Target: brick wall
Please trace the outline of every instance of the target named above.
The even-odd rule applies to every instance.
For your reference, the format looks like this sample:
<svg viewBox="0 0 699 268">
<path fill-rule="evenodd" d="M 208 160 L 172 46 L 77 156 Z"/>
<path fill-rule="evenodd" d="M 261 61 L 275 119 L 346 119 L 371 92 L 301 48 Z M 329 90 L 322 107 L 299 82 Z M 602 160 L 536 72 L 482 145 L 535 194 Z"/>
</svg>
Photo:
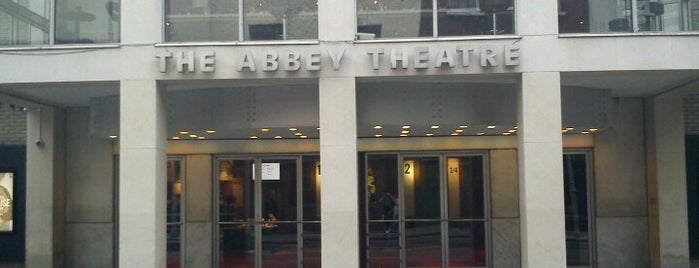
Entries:
<svg viewBox="0 0 699 268">
<path fill-rule="evenodd" d="M 684 98 L 684 109 L 685 131 L 685 135 L 699 135 L 699 93 L 694 95 L 690 95 Z"/>
<path fill-rule="evenodd" d="M 0 145 L 25 145 L 26 129 L 26 115 L 23 111 L 15 110 L 9 105 L 7 104 L 0 103 Z"/>
</svg>

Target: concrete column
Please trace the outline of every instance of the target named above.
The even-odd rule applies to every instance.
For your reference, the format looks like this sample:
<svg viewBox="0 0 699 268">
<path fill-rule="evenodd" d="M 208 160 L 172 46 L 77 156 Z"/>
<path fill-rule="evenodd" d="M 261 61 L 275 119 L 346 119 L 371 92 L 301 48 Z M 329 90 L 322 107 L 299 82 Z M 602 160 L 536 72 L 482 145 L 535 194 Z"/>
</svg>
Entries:
<svg viewBox="0 0 699 268">
<path fill-rule="evenodd" d="M 520 226 L 521 234 L 522 267 L 566 267 L 563 178 L 562 161 L 560 78 L 559 72 L 539 72 L 537 73 L 522 73 L 521 86 L 518 92 L 518 153 L 520 212 L 521 222 Z"/>
<path fill-rule="evenodd" d="M 322 170 L 321 185 L 321 238 L 322 242 L 321 255 L 322 267 L 359 267 L 358 198 L 358 177 L 356 119 L 356 107 L 355 78 L 320 78 L 319 82 L 320 122 L 320 150 Z"/>
<path fill-rule="evenodd" d="M 166 163 L 165 143 L 166 135 L 166 112 L 164 91 L 158 88 L 156 81 L 142 81 L 126 80 L 121 82 L 120 101 L 120 120 L 119 203 L 119 267 L 165 267 L 165 251 L 166 217 L 165 213 Z"/>
<path fill-rule="evenodd" d="M 654 98 L 648 101 L 647 117 L 649 121 L 647 125 L 648 183 L 650 244 L 651 254 L 651 264 L 655 267 L 689 267 L 689 256 L 686 173 L 684 134 L 683 99 L 681 94 L 675 94 L 671 92 Z"/>
<path fill-rule="evenodd" d="M 516 34 L 526 36 L 535 35 L 558 35 L 558 8 L 557 1 L 545 0 L 527 0 L 525 1 L 514 1 L 515 5 L 515 20 Z"/>
<path fill-rule="evenodd" d="M 164 1 L 123 0 L 121 0 L 120 22 L 121 44 L 125 45 L 144 44 L 152 44 L 162 42 L 164 34 L 163 30 L 164 26 Z"/>
<path fill-rule="evenodd" d="M 319 41 L 343 41 L 348 42 L 354 40 L 356 29 L 356 6 L 355 1 L 341 0 L 325 0 L 319 1 L 318 12 L 318 25 Z"/>
<path fill-rule="evenodd" d="M 26 203 L 26 267 L 63 267 L 63 229 L 65 216 L 64 189 L 65 142 L 64 135 L 64 111 L 44 106 L 30 106 L 27 110 L 27 196 Z"/>
</svg>

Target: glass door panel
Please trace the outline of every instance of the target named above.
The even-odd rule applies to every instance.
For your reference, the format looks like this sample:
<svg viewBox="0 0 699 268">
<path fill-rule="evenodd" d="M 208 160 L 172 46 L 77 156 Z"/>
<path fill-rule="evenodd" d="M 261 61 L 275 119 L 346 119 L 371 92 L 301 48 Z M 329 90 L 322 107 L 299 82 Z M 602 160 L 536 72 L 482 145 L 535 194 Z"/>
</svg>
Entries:
<svg viewBox="0 0 699 268">
<path fill-rule="evenodd" d="M 166 214 L 166 258 L 167 266 L 172 268 L 181 267 L 182 255 L 182 227 L 183 223 L 182 219 L 183 211 L 182 207 L 183 203 L 182 199 L 184 182 L 183 171 L 183 163 L 182 159 L 168 159 L 167 164 L 167 174 L 166 203 L 167 207 Z"/>
<path fill-rule="evenodd" d="M 367 157 L 366 190 L 366 216 L 369 223 L 365 227 L 367 232 L 366 236 L 368 264 L 371 267 L 399 267 L 400 259 L 399 223 L 398 202 L 396 198 L 398 195 L 398 157 L 395 155 L 371 155 Z"/>
<path fill-rule="evenodd" d="M 441 173 L 440 157 L 407 157 L 403 159 L 402 174 L 405 223 L 405 258 L 407 267 L 442 267 L 442 231 L 441 222 L 442 214 L 440 177 Z"/>
<path fill-rule="evenodd" d="M 320 223 L 303 223 L 303 233 L 302 237 L 303 241 L 303 268 L 321 268 L 321 244 Z"/>
<path fill-rule="evenodd" d="M 485 249 L 485 218 L 483 156 L 460 156 L 446 158 L 447 189 L 449 249 L 449 267 L 484 267 L 486 262 Z"/>
<path fill-rule="evenodd" d="M 218 161 L 218 197 L 219 267 L 255 267 L 255 230 L 254 221 L 255 215 L 253 169 L 254 160 L 223 159 Z"/>
<path fill-rule="evenodd" d="M 591 253 L 590 249 L 591 245 L 590 237 L 588 193 L 587 154 L 564 154 L 563 158 L 564 170 L 564 194 L 565 216 L 566 238 L 566 257 L 568 266 L 590 266 Z"/>
<path fill-rule="evenodd" d="M 302 241 L 302 263 L 304 268 L 317 268 L 321 267 L 320 254 L 321 250 L 320 227 L 320 194 L 321 172 L 320 158 L 317 156 L 304 156 L 302 159 L 302 188 L 301 192 L 302 196 L 302 211 L 303 215 L 302 222 L 302 233 L 301 237 Z"/>
<path fill-rule="evenodd" d="M 261 236 L 262 246 L 262 267 L 296 267 L 298 262 L 297 215 L 297 159 L 282 159 L 280 160 L 263 160 L 261 166 L 261 174 L 262 212 Z"/>
</svg>

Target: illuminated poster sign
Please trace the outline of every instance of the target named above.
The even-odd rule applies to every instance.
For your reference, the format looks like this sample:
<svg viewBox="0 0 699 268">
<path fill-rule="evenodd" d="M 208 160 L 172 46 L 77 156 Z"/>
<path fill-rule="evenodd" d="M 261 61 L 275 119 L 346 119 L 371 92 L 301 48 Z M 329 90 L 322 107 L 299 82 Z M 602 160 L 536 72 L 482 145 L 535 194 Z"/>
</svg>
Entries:
<svg viewBox="0 0 699 268">
<path fill-rule="evenodd" d="M 261 174 L 262 180 L 280 180 L 280 163 L 262 163 L 261 166 L 261 170 L 262 170 Z M 252 167 L 253 175 L 253 179 L 254 181 L 256 177 L 255 174 L 255 166 L 253 163 Z"/>
<path fill-rule="evenodd" d="M 0 232 L 10 232 L 14 231 L 13 228 L 13 185 L 14 173 L 10 172 L 0 172 Z"/>
</svg>

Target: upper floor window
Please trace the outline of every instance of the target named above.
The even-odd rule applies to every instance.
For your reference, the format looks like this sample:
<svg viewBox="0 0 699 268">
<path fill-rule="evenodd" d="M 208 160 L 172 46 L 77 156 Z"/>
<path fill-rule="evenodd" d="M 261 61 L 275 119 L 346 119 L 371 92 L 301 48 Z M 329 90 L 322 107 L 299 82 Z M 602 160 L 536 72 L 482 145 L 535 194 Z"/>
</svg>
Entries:
<svg viewBox="0 0 699 268">
<path fill-rule="evenodd" d="M 451 36 L 486 35 L 514 34 L 514 16 L 512 0 L 376 0 L 357 0 L 357 34 L 359 39 L 375 39 Z"/>
<path fill-rule="evenodd" d="M 564 33 L 591 33 L 614 32 L 674 32 L 699 30 L 699 0 L 576 0 L 559 0 L 559 32 Z"/>
<path fill-rule="evenodd" d="M 165 39 L 170 42 L 201 41 L 244 41 L 267 40 L 288 40 L 317 39 L 318 33 L 317 6 L 318 0 L 165 0 L 166 10 Z"/>
<path fill-rule="evenodd" d="M 16 46 L 58 44 L 112 43 L 119 41 L 120 34 L 119 27 L 120 0 L 0 0 L 0 46 Z M 51 19 L 51 6 L 55 6 L 55 20 Z M 54 24 L 55 32 L 53 41 L 51 39 L 51 24 Z"/>
</svg>

